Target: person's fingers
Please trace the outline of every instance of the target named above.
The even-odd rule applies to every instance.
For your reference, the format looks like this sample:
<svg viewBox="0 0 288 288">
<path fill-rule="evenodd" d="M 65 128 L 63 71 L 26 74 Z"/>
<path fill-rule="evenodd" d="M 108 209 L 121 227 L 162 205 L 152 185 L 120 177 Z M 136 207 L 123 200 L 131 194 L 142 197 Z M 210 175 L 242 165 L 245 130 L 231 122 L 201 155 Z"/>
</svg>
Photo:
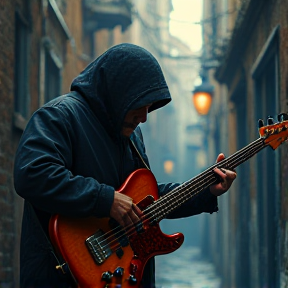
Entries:
<svg viewBox="0 0 288 288">
<path fill-rule="evenodd" d="M 216 188 L 221 190 L 224 189 L 224 191 L 227 187 L 227 182 L 226 178 L 227 178 L 226 172 L 223 168 L 219 169 L 221 168 L 216 168 L 213 170 L 220 178 L 220 183 L 219 183 L 215 186 Z"/>
<path fill-rule="evenodd" d="M 210 191 L 216 196 L 219 196 L 226 192 L 230 187 L 237 176 L 236 172 L 234 172 L 234 171 L 222 168 L 216 168 L 213 170 L 221 179 L 220 183 L 213 185 L 210 187 Z"/>
<path fill-rule="evenodd" d="M 228 176 L 226 177 L 228 180 L 232 180 L 233 181 L 237 176 L 237 174 L 235 170 L 232 170 L 228 169 L 230 170 L 222 168 L 221 167 L 222 172 L 226 174 L 224 175 Z"/>
<path fill-rule="evenodd" d="M 126 228 L 132 227 L 134 225 L 138 225 L 140 221 L 140 219 L 142 215 L 143 214 L 141 210 L 137 205 L 133 203 L 133 199 L 126 195 L 121 193 L 115 192 L 114 197 L 114 201 L 111 208 L 110 215 L 113 218 L 123 227 Z"/>
<path fill-rule="evenodd" d="M 139 217 L 143 216 L 143 212 L 141 210 L 136 204 L 132 203 L 132 208 L 134 212 L 135 212 L 138 217 Z"/>
<path fill-rule="evenodd" d="M 131 209 L 129 210 L 127 214 L 128 214 L 132 222 L 132 224 L 135 224 L 140 220 L 134 209 L 136 208 L 133 208 L 135 204 L 132 203 L 131 205 Z"/>
<path fill-rule="evenodd" d="M 222 153 L 221 153 L 217 156 L 216 163 L 217 163 L 225 159 L 225 155 Z"/>
<path fill-rule="evenodd" d="M 226 171 L 222 168 L 215 168 L 213 171 L 218 175 L 219 175 L 223 181 L 226 176 Z"/>
<path fill-rule="evenodd" d="M 122 226 L 127 230 L 134 226 L 137 228 L 137 227 L 141 227 L 141 220 L 142 212 L 140 209 L 136 204 L 132 203 L 131 205 L 131 209 L 125 214 L 124 215 L 124 219 L 123 217 L 124 222 Z"/>
<path fill-rule="evenodd" d="M 124 215 L 124 223 L 123 227 L 126 228 L 132 227 L 133 226 L 135 222 L 139 221 L 139 220 L 138 216 L 133 212 L 135 211 L 132 211 L 132 209 L 125 214 Z"/>
</svg>

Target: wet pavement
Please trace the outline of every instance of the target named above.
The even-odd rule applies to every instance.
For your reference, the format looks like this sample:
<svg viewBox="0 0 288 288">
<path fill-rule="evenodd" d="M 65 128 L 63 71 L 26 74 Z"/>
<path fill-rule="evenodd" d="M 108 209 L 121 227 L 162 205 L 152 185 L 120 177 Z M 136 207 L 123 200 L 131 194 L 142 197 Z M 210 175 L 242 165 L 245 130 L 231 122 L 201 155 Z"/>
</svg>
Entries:
<svg viewBox="0 0 288 288">
<path fill-rule="evenodd" d="M 195 246 L 183 246 L 174 252 L 166 255 L 156 256 L 156 288 L 221 288 L 221 280 L 216 274 L 214 266 L 209 262 L 205 260 L 201 257 L 200 249 Z"/>
</svg>

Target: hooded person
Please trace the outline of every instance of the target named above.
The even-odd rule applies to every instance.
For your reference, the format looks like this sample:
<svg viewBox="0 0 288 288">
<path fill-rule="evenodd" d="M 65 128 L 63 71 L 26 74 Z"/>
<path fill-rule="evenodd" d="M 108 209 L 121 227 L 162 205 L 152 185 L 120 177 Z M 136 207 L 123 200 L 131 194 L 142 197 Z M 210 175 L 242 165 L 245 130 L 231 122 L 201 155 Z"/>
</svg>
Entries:
<svg viewBox="0 0 288 288">
<path fill-rule="evenodd" d="M 20 287 L 72 287 L 73 279 L 69 276 L 64 276 L 54 268 L 58 264 L 47 242 L 49 220 L 52 214 L 58 214 L 82 218 L 88 216 L 117 218 L 118 223 L 135 222 L 141 215 L 141 211 L 135 207 L 131 198 L 119 199 L 119 193 L 115 192 L 132 172 L 139 168 L 148 168 L 149 164 L 140 128 L 135 126 L 146 121 L 145 115 L 139 120 L 133 113 L 149 113 L 166 105 L 172 99 L 161 69 L 157 61 L 147 50 L 133 44 L 120 44 L 109 49 L 90 64 L 73 80 L 69 94 L 57 97 L 40 108 L 32 115 L 21 138 L 15 158 L 14 173 L 14 183 L 16 192 L 25 199 L 23 216 L 20 254 Z M 187 203 L 168 217 L 170 218 L 186 217 L 204 212 L 212 213 L 218 210 L 217 197 L 207 189 L 194 200 Z M 155 287 L 154 259 L 151 258 L 145 266 L 141 287 Z M 160 197 L 178 185 L 177 183 L 157 183 Z M 124 121 L 132 113 L 132 127 Z M 132 140 L 138 152 L 130 146 Z M 122 132 L 130 130 L 128 134 Z M 125 131 L 125 122 L 128 126 Z M 129 208 L 122 209 L 125 205 Z"/>
</svg>

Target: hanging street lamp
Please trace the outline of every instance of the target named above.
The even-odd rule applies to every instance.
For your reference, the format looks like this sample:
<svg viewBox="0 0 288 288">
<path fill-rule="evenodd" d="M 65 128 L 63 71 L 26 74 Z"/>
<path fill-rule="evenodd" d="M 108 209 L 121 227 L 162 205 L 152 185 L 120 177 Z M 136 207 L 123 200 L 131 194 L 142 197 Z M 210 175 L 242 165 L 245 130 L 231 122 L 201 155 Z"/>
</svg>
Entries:
<svg viewBox="0 0 288 288">
<path fill-rule="evenodd" d="M 200 115 L 207 115 L 209 112 L 212 103 L 214 88 L 214 86 L 210 84 L 206 77 L 202 75 L 202 84 L 195 87 L 193 91 L 192 90 L 193 96 L 192 95 L 193 101 L 193 103 L 196 110 Z"/>
</svg>

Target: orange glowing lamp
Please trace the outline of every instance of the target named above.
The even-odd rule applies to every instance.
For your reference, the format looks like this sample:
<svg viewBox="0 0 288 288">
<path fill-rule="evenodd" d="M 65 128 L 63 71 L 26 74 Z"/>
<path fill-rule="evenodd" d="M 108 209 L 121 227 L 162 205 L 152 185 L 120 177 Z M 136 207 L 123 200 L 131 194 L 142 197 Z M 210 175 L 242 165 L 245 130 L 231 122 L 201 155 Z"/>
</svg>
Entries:
<svg viewBox="0 0 288 288">
<path fill-rule="evenodd" d="M 214 88 L 210 83 L 205 80 L 204 80 L 202 84 L 198 86 L 196 86 L 193 92 L 193 103 L 196 110 L 200 115 L 207 115 L 209 112 L 212 103 L 213 93 Z"/>
</svg>

